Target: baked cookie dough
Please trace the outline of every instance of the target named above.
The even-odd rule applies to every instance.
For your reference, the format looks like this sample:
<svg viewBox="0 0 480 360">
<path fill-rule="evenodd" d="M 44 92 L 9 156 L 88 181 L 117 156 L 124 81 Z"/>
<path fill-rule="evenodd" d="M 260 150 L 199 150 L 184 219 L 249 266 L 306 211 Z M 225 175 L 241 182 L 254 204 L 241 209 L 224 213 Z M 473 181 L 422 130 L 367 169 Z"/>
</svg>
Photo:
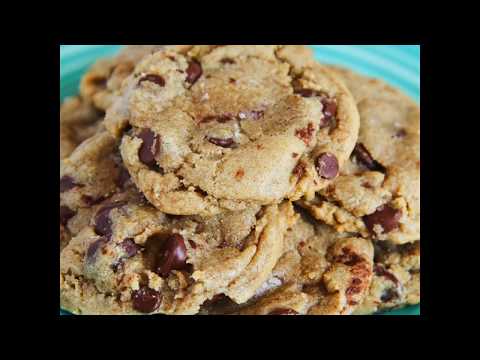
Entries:
<svg viewBox="0 0 480 360">
<path fill-rule="evenodd" d="M 100 204 L 114 195 L 118 198 L 137 198 L 142 196 L 134 188 L 128 173 L 122 164 L 118 149 L 117 141 L 106 131 L 101 131 L 82 143 L 66 158 L 60 161 L 60 246 L 61 250 L 68 243 L 71 237 L 76 235 L 79 231 L 87 225 L 93 212 Z"/>
<path fill-rule="evenodd" d="M 379 311 L 383 311 L 420 303 L 420 240 L 416 242 L 402 245 L 394 245 L 383 242 L 377 244 L 375 252 L 374 276 L 368 293 L 362 304 L 355 310 L 354 314 L 371 314 Z"/>
<path fill-rule="evenodd" d="M 160 50 L 165 46 L 162 45 L 128 45 L 121 49 L 115 57 L 103 58 L 94 63 L 81 80 L 80 87 L 80 95 L 86 101 L 94 105 L 95 107 L 104 111 L 111 105 L 114 94 L 120 88 L 123 81 L 133 70 L 138 62 L 147 55 Z"/>
<path fill-rule="evenodd" d="M 295 200 L 307 193 L 313 193 L 327 186 L 336 176 L 353 149 L 358 135 L 359 117 L 353 98 L 345 86 L 320 65 L 314 62 L 307 48 L 299 46 L 247 45 L 212 46 L 193 46 L 186 52 L 166 49 L 148 56 L 138 64 L 134 71 L 123 84 L 118 96 L 106 113 L 105 126 L 116 137 L 122 138 L 120 147 L 123 160 L 137 187 L 153 205 L 163 212 L 179 215 L 196 215 L 210 216 L 226 211 L 238 211 L 249 207 L 277 203 L 285 198 Z"/>
<path fill-rule="evenodd" d="M 214 301 L 203 307 L 202 314 L 274 315 L 349 315 L 363 302 L 369 290 L 373 273 L 373 244 L 368 240 L 337 233 L 330 227 L 326 225 L 315 224 L 315 220 L 309 221 L 305 215 L 299 219 L 294 227 L 287 232 L 284 253 L 274 268 L 270 277 L 246 305 L 239 306 L 219 297 Z"/>
<path fill-rule="evenodd" d="M 397 244 L 413 242 L 420 238 L 420 110 L 418 105 L 398 90 L 379 80 L 368 78 L 343 69 L 330 68 L 336 75 L 343 80 L 356 99 L 361 123 L 358 141 L 350 159 L 341 170 L 339 176 L 327 186 L 319 191 L 313 196 L 307 196 L 299 203 L 309 210 L 314 217 L 334 227 L 338 232 L 350 232 L 378 240 L 389 240 Z"/>
<path fill-rule="evenodd" d="M 104 114 L 96 109 L 89 103 L 83 100 L 79 97 L 67 98 L 60 106 L 60 160 L 70 155 L 77 146 L 86 139 L 90 137 L 98 131 L 101 127 L 101 120 L 103 120 Z"/>
<path fill-rule="evenodd" d="M 166 215 L 145 202 L 115 201 L 103 204 L 93 216 L 90 223 L 72 239 L 62 252 L 60 259 L 60 296 L 62 308 L 76 314 L 196 314 L 204 302 L 219 294 L 224 294 L 237 303 L 242 303 L 248 300 L 269 276 L 283 250 L 283 238 L 287 229 L 296 221 L 291 203 L 285 202 L 279 205 L 251 208 L 235 213 L 226 213 L 208 218 Z"/>
</svg>

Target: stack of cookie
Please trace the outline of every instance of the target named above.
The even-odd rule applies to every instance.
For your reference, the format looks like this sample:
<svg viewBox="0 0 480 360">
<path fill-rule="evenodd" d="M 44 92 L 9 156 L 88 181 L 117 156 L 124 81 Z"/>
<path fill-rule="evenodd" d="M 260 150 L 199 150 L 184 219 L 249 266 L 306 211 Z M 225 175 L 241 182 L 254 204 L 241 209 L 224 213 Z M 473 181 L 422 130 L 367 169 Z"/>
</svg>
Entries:
<svg viewBox="0 0 480 360">
<path fill-rule="evenodd" d="M 419 302 L 420 264 L 420 119 L 418 106 L 402 93 L 380 81 L 317 63 L 306 46 L 281 46 L 147 45 L 126 47 L 114 58 L 99 60 L 81 80 L 80 96 L 66 100 L 60 108 L 60 307 L 76 314 L 366 314 Z"/>
</svg>

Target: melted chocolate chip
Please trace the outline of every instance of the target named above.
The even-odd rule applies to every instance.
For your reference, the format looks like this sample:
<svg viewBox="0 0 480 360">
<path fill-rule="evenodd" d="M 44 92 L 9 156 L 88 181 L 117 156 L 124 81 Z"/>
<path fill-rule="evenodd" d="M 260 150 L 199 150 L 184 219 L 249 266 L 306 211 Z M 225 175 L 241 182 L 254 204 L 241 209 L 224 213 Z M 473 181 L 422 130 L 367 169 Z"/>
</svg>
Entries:
<svg viewBox="0 0 480 360">
<path fill-rule="evenodd" d="M 102 248 L 108 241 L 108 239 L 104 237 L 102 237 L 90 244 L 87 250 L 86 255 L 86 262 L 90 264 L 94 262 L 96 254 L 97 254 L 98 250 Z"/>
<path fill-rule="evenodd" d="M 296 310 L 285 308 L 277 308 L 270 312 L 268 315 L 298 315 L 298 312 L 294 311 Z"/>
<path fill-rule="evenodd" d="M 167 277 L 172 270 L 181 270 L 185 269 L 186 265 L 187 253 L 183 237 L 179 234 L 173 234 L 166 240 L 162 246 L 161 253 L 158 260 L 157 268 L 157 272 L 163 277 Z"/>
<path fill-rule="evenodd" d="M 406 136 L 407 134 L 406 130 L 405 129 L 401 129 L 397 131 L 395 135 L 395 137 L 400 138 L 402 138 Z"/>
<path fill-rule="evenodd" d="M 399 298 L 399 294 L 398 294 L 397 290 L 393 289 L 394 288 L 389 288 L 382 294 L 380 300 L 385 303 L 385 302 L 389 302 L 395 299 Z"/>
<path fill-rule="evenodd" d="M 103 77 L 94 77 L 90 79 L 90 83 L 96 87 L 105 88 L 107 84 L 107 78 Z"/>
<path fill-rule="evenodd" d="M 143 82 L 146 81 L 154 83 L 161 87 L 164 87 L 165 85 L 165 81 L 163 77 L 159 75 L 153 74 L 148 74 L 144 76 L 138 81 L 138 85 L 139 85 Z"/>
<path fill-rule="evenodd" d="M 366 226 L 370 233 L 375 234 L 374 227 L 375 229 L 375 225 L 380 225 L 383 229 L 383 233 L 388 233 L 398 228 L 400 218 L 402 214 L 401 210 L 395 209 L 388 205 L 382 205 L 373 213 L 369 215 L 364 216 L 363 220 Z"/>
<path fill-rule="evenodd" d="M 209 115 L 205 117 L 199 122 L 200 124 L 209 122 L 216 121 L 220 123 L 225 123 L 233 119 L 235 117 L 231 114 L 225 113 L 227 114 L 215 115 Z"/>
<path fill-rule="evenodd" d="M 143 129 L 138 136 L 143 142 L 139 150 L 138 155 L 141 162 L 148 166 L 152 166 L 156 164 L 155 157 L 158 153 L 160 148 L 160 140 L 158 135 L 157 135 L 149 129 Z"/>
<path fill-rule="evenodd" d="M 382 266 L 378 264 L 376 264 L 374 268 L 374 271 L 377 276 L 381 276 L 386 278 L 391 281 L 395 284 L 398 285 L 399 283 L 398 279 L 391 273 L 388 271 Z"/>
<path fill-rule="evenodd" d="M 66 206 L 60 206 L 60 224 L 64 225 L 65 226 L 72 217 L 77 213 Z"/>
<path fill-rule="evenodd" d="M 118 202 L 116 203 L 107 205 L 99 210 L 96 215 L 94 221 L 94 228 L 97 235 L 104 236 L 107 238 L 110 238 L 112 234 L 112 222 L 109 216 L 112 209 L 120 207 L 126 204 L 123 202 Z"/>
<path fill-rule="evenodd" d="M 62 193 L 72 189 L 80 185 L 76 183 L 74 179 L 70 176 L 66 175 L 60 179 L 60 193 Z"/>
<path fill-rule="evenodd" d="M 312 138 L 313 134 L 315 130 L 313 123 L 308 123 L 307 127 L 305 128 L 300 129 L 296 130 L 295 135 L 297 137 L 301 140 L 308 146 Z"/>
<path fill-rule="evenodd" d="M 335 178 L 338 174 L 339 170 L 339 166 L 337 158 L 333 154 L 329 153 L 323 153 L 317 157 L 315 163 L 317 172 L 319 176 L 325 179 L 331 179 Z"/>
<path fill-rule="evenodd" d="M 368 169 L 372 171 L 378 171 L 384 173 L 386 173 L 386 168 L 375 160 L 373 158 L 363 144 L 359 143 L 357 143 L 355 147 L 353 152 L 353 156 L 357 159 L 358 162 Z"/>
<path fill-rule="evenodd" d="M 128 171 L 122 166 L 119 170 L 118 176 L 116 177 L 115 182 L 116 186 L 121 189 L 125 189 L 125 186 L 130 179 L 130 175 Z"/>
<path fill-rule="evenodd" d="M 343 248 L 342 251 L 342 255 L 336 256 L 333 260 L 335 261 L 333 262 L 338 262 L 344 264 L 344 265 L 353 267 L 363 261 L 365 261 L 360 256 L 353 252 L 348 248 Z"/>
<path fill-rule="evenodd" d="M 297 178 L 301 179 L 305 173 L 306 169 L 306 167 L 304 163 L 303 162 L 299 162 L 295 167 L 293 171 L 293 173 Z"/>
<path fill-rule="evenodd" d="M 234 142 L 233 138 L 222 139 L 218 138 L 208 137 L 207 140 L 211 143 L 218 146 L 226 148 L 231 148 L 235 146 L 235 142 Z"/>
<path fill-rule="evenodd" d="M 88 195 L 83 195 L 82 197 L 82 201 L 88 206 L 93 206 L 100 203 L 107 198 L 104 196 L 93 197 Z"/>
<path fill-rule="evenodd" d="M 323 98 L 322 101 L 324 118 L 323 118 L 321 123 L 320 128 L 323 128 L 329 126 L 332 120 L 336 117 L 337 113 L 337 105 L 335 101 L 329 98 Z"/>
<path fill-rule="evenodd" d="M 192 60 L 189 64 L 187 69 L 186 70 L 187 74 L 186 81 L 191 84 L 193 85 L 201 76 L 203 72 L 201 64 L 197 61 L 196 60 Z"/>
<path fill-rule="evenodd" d="M 224 58 L 219 61 L 223 64 L 233 64 L 237 63 L 232 59 L 228 58 Z"/>
<path fill-rule="evenodd" d="M 161 300 L 161 294 L 158 292 L 148 287 L 144 286 L 138 290 L 133 292 L 132 297 L 133 308 L 138 311 L 144 313 L 150 313 L 156 310 L 160 306 Z"/>
</svg>

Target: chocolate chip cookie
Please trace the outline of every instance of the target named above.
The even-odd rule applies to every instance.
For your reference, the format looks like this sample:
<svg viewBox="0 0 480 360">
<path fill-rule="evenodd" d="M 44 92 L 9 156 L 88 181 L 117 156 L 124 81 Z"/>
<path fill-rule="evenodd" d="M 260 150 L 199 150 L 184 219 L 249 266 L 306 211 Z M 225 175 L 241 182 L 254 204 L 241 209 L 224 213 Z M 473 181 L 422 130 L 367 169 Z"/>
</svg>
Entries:
<svg viewBox="0 0 480 360">
<path fill-rule="evenodd" d="M 86 101 L 94 105 L 95 107 L 104 111 L 110 106 L 115 92 L 120 88 L 123 81 L 133 70 L 135 66 L 142 58 L 151 53 L 163 49 L 164 45 L 130 45 L 124 47 L 115 57 L 103 58 L 94 63 L 81 80 L 80 87 L 80 95 Z"/>
<path fill-rule="evenodd" d="M 402 245 L 393 245 L 383 242 L 376 245 L 375 255 L 374 274 L 368 293 L 363 302 L 355 311 L 354 314 L 370 314 L 379 311 L 402 307 L 408 305 L 412 305 L 420 303 L 420 240 L 416 242 Z"/>
<path fill-rule="evenodd" d="M 296 219 L 290 203 L 251 208 L 238 212 L 226 212 L 210 218 L 166 215 L 143 201 L 122 201 L 112 200 L 103 203 L 96 211 L 89 224 L 74 237 L 61 253 L 60 297 L 62 308 L 77 314 L 196 314 L 202 304 L 217 295 L 224 294 L 237 303 L 242 303 L 248 300 L 269 276 L 283 250 L 283 236 Z"/>
<path fill-rule="evenodd" d="M 315 196 L 307 197 L 300 202 L 314 217 L 335 227 L 337 231 L 358 233 L 365 237 L 381 240 L 388 240 L 400 244 L 417 241 L 420 237 L 420 110 L 418 105 L 398 90 L 379 80 L 368 78 L 343 69 L 331 68 L 333 72 L 344 81 L 355 97 L 360 115 L 360 129 L 358 141 L 350 159 L 341 170 L 339 176 L 326 187 L 317 192 Z"/>
<path fill-rule="evenodd" d="M 216 301 L 203 307 L 203 313 L 214 314 L 224 313 L 250 315 L 327 315 L 344 315 L 351 314 L 364 299 L 368 292 L 373 274 L 373 247 L 370 241 L 345 234 L 336 233 L 332 228 L 326 225 L 321 225 L 311 220 L 304 214 L 297 222 L 293 228 L 287 232 L 284 253 L 273 270 L 270 277 L 246 305 L 239 306 L 220 298 Z"/>
<path fill-rule="evenodd" d="M 313 193 L 325 187 L 335 178 L 354 147 L 358 133 L 358 114 L 353 98 L 345 86 L 320 65 L 315 63 L 304 46 L 249 45 L 211 46 L 194 46 L 185 51 L 166 49 L 148 56 L 138 64 L 133 73 L 124 82 L 117 98 L 107 112 L 104 125 L 116 137 L 122 138 L 120 147 L 122 158 L 136 185 L 149 201 L 160 210 L 169 214 L 210 216 L 226 211 L 238 211 L 253 206 L 261 206 L 280 202 L 284 198 L 295 200 L 307 193 Z"/>
<path fill-rule="evenodd" d="M 118 149 L 117 141 L 106 131 L 101 131 L 82 143 L 66 158 L 60 161 L 60 239 L 61 249 L 67 244 L 71 237 L 76 235 L 81 229 L 87 225 L 93 212 L 104 201 L 116 194 L 116 197 L 140 197 L 141 195 L 134 189 L 128 173 L 122 164 Z"/>
<path fill-rule="evenodd" d="M 101 126 L 101 120 L 103 120 L 103 113 L 99 111 L 88 102 L 83 100 L 79 97 L 72 97 L 65 100 L 60 107 L 60 160 L 70 155 L 79 144 L 97 132 Z"/>
</svg>

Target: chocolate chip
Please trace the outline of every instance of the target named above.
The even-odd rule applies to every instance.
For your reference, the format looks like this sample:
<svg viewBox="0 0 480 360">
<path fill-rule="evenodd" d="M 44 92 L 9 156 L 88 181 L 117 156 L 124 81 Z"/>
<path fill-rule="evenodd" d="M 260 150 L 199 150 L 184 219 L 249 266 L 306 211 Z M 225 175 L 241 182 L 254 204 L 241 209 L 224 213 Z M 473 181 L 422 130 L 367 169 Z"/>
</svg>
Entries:
<svg viewBox="0 0 480 360">
<path fill-rule="evenodd" d="M 301 140 L 308 146 L 310 142 L 312 137 L 315 130 L 313 123 L 308 123 L 307 127 L 300 129 L 296 130 L 295 135 L 297 137 Z"/>
<path fill-rule="evenodd" d="M 76 183 L 74 179 L 70 176 L 66 175 L 60 179 L 60 193 L 62 193 L 72 189 L 80 185 Z"/>
<path fill-rule="evenodd" d="M 401 129 L 397 131 L 395 135 L 395 137 L 400 138 L 402 138 L 406 136 L 407 134 L 406 130 L 405 129 Z"/>
<path fill-rule="evenodd" d="M 86 255 L 86 262 L 90 264 L 94 262 L 97 251 L 103 247 L 108 241 L 108 239 L 104 237 L 102 237 L 97 240 L 90 244 L 90 245 L 87 250 Z"/>
<path fill-rule="evenodd" d="M 306 166 L 303 162 L 299 162 L 295 167 L 293 170 L 293 174 L 298 178 L 302 178 L 305 173 L 306 167 Z"/>
<path fill-rule="evenodd" d="M 110 238 L 112 234 L 111 225 L 112 227 L 112 222 L 109 216 L 112 209 L 120 207 L 124 205 L 124 202 L 119 202 L 107 205 L 99 210 L 96 215 L 94 221 L 94 229 L 97 235 L 104 236 Z"/>
<path fill-rule="evenodd" d="M 335 178 L 338 174 L 339 170 L 338 160 L 333 154 L 329 153 L 323 153 L 317 157 L 315 163 L 317 172 L 319 176 L 325 179 L 331 179 Z"/>
<path fill-rule="evenodd" d="M 385 303 L 385 302 L 389 302 L 394 299 L 399 298 L 399 294 L 398 293 L 395 289 L 391 288 L 389 288 L 382 294 L 380 300 Z"/>
<path fill-rule="evenodd" d="M 90 79 L 91 84 L 92 84 L 97 87 L 104 88 L 106 87 L 107 83 L 107 78 L 103 77 L 95 77 Z"/>
<path fill-rule="evenodd" d="M 218 138 L 208 137 L 207 140 L 211 143 L 218 146 L 226 148 L 230 148 L 234 146 L 235 144 L 233 138 L 222 139 Z"/>
<path fill-rule="evenodd" d="M 127 238 L 121 243 L 120 244 L 121 248 L 123 249 L 127 256 L 128 257 L 132 257 L 137 254 L 141 250 L 141 246 L 140 246 L 134 242 L 135 241 L 131 238 Z"/>
<path fill-rule="evenodd" d="M 323 118 L 321 123 L 320 128 L 323 128 L 329 126 L 332 120 L 336 117 L 337 113 L 337 105 L 335 101 L 329 98 L 323 98 L 322 101 L 324 118 Z"/>
<path fill-rule="evenodd" d="M 85 204 L 89 206 L 93 206 L 100 203 L 101 202 L 107 198 L 105 196 L 101 196 L 95 197 L 87 195 L 82 195 L 82 200 Z"/>
<path fill-rule="evenodd" d="M 359 163 L 366 167 L 368 169 L 372 171 L 378 171 L 384 173 L 386 172 L 386 168 L 375 160 L 373 158 L 363 144 L 359 143 L 357 143 L 354 149 L 353 154 Z"/>
<path fill-rule="evenodd" d="M 203 223 L 197 223 L 195 230 L 195 233 L 199 234 L 204 232 L 205 230 L 205 224 Z"/>
<path fill-rule="evenodd" d="M 165 81 L 163 77 L 159 75 L 153 74 L 148 74 L 144 76 L 138 81 L 138 85 L 139 85 L 143 82 L 146 81 L 154 83 L 160 86 L 160 87 L 164 87 L 165 85 Z"/>
<path fill-rule="evenodd" d="M 158 135 L 157 135 L 149 129 L 143 129 L 138 136 L 143 142 L 138 152 L 139 158 L 141 162 L 148 166 L 152 166 L 156 163 L 155 158 L 159 151 L 160 147 L 160 140 Z"/>
<path fill-rule="evenodd" d="M 195 242 L 191 241 L 193 240 L 188 240 L 188 241 L 190 245 L 193 249 L 196 249 L 197 246 L 196 246 Z"/>
<path fill-rule="evenodd" d="M 130 179 L 130 175 L 128 171 L 122 166 L 119 170 L 118 176 L 116 177 L 115 182 L 116 186 L 121 189 L 125 189 L 126 182 L 127 183 Z"/>
<path fill-rule="evenodd" d="M 401 210 L 395 209 L 387 205 L 382 205 L 373 213 L 369 215 L 364 216 L 363 220 L 366 226 L 371 233 L 375 234 L 374 227 L 375 229 L 375 225 L 380 225 L 383 229 L 383 233 L 388 233 L 397 228 L 402 214 Z"/>
<path fill-rule="evenodd" d="M 209 115 L 205 117 L 201 120 L 199 122 L 200 124 L 209 122 L 216 121 L 220 123 L 225 123 L 233 119 L 235 117 L 231 114 L 227 113 L 226 114 L 216 115 Z"/>
<path fill-rule="evenodd" d="M 298 315 L 298 312 L 294 311 L 296 310 L 285 308 L 277 308 L 270 312 L 268 315 Z"/>
<path fill-rule="evenodd" d="M 187 264 L 186 265 L 187 254 L 185 245 L 183 237 L 179 234 L 172 234 L 163 244 L 160 256 L 158 260 L 157 268 L 157 272 L 163 277 L 167 277 L 172 270 L 181 270 L 185 268 Z"/>
<path fill-rule="evenodd" d="M 187 69 L 186 70 L 187 74 L 186 81 L 189 83 L 193 85 L 201 76 L 203 72 L 201 64 L 197 61 L 196 60 L 192 60 L 189 64 Z"/>
<path fill-rule="evenodd" d="M 344 264 L 344 265 L 353 267 L 363 261 L 365 261 L 360 256 L 353 252 L 348 248 L 343 248 L 342 251 L 342 255 L 339 255 L 333 258 L 333 261 L 336 262 Z"/>
<path fill-rule="evenodd" d="M 77 213 L 66 206 L 60 206 L 60 223 L 65 226 L 72 217 Z"/>
<path fill-rule="evenodd" d="M 234 84 L 236 83 L 236 80 L 234 78 L 230 78 L 229 81 L 229 83 Z"/>
<path fill-rule="evenodd" d="M 316 96 L 320 96 L 321 93 L 315 90 L 311 89 L 305 89 L 299 88 L 301 89 L 295 89 L 293 93 L 307 98 Z"/>
<path fill-rule="evenodd" d="M 138 311 L 144 313 L 150 313 L 156 310 L 160 306 L 161 300 L 161 294 L 158 292 L 148 287 L 144 286 L 138 290 L 133 292 L 132 297 L 133 308 Z"/>
<path fill-rule="evenodd" d="M 374 268 L 374 271 L 377 276 L 381 276 L 386 278 L 391 281 L 395 284 L 398 285 L 399 281 L 398 280 L 393 274 L 388 271 L 382 266 L 378 264 L 376 264 Z"/>
<path fill-rule="evenodd" d="M 219 61 L 223 64 L 233 64 L 237 63 L 232 59 L 228 58 L 224 58 Z"/>
</svg>

